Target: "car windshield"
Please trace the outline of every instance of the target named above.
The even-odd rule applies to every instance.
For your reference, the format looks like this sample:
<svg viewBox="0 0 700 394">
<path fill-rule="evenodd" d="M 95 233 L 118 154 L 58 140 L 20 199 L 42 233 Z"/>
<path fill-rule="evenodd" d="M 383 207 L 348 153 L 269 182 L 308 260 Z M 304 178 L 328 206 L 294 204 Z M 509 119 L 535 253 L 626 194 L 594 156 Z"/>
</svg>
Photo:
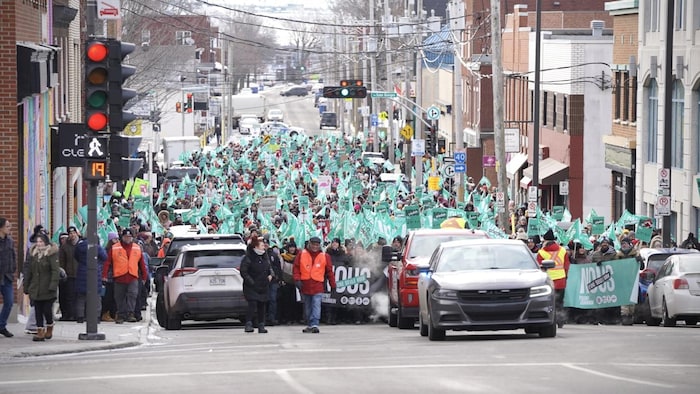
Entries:
<svg viewBox="0 0 700 394">
<path fill-rule="evenodd" d="M 238 268 L 245 254 L 245 250 L 203 250 L 201 251 L 188 251 L 184 257 L 183 266 L 186 267 L 194 267 L 199 269 L 214 268 Z"/>
<path fill-rule="evenodd" d="M 530 251 L 523 245 L 502 245 L 469 245 L 446 248 L 440 255 L 435 272 L 446 272 L 472 270 L 507 269 L 539 269 Z"/>
<path fill-rule="evenodd" d="M 410 249 L 408 253 L 409 258 L 430 257 L 437 247 L 444 242 L 446 242 L 471 238 L 484 238 L 480 235 L 472 235 L 468 233 L 463 233 L 459 234 L 447 234 L 439 235 L 435 234 L 415 236 L 410 245 Z"/>
<path fill-rule="evenodd" d="M 166 179 L 173 180 L 180 180 L 184 179 L 186 174 L 188 175 L 191 180 L 193 180 L 200 175 L 200 169 L 193 167 L 184 167 L 180 168 L 176 167 L 177 168 L 169 168 L 166 173 Z"/>
<path fill-rule="evenodd" d="M 648 258 L 646 266 L 647 269 L 652 270 L 658 272 L 661 267 L 667 258 L 673 254 L 666 253 L 659 253 L 649 256 Z"/>
<path fill-rule="evenodd" d="M 700 273 L 700 258 L 696 258 L 692 259 L 688 259 L 680 261 L 679 266 L 679 271 L 685 273 Z"/>
<path fill-rule="evenodd" d="M 213 239 L 211 238 L 195 239 L 178 241 L 176 237 L 171 243 L 168 249 L 167 254 L 169 256 L 173 256 L 177 255 L 184 246 L 191 245 L 221 244 L 241 244 L 242 240 L 239 238 L 231 238 Z"/>
</svg>

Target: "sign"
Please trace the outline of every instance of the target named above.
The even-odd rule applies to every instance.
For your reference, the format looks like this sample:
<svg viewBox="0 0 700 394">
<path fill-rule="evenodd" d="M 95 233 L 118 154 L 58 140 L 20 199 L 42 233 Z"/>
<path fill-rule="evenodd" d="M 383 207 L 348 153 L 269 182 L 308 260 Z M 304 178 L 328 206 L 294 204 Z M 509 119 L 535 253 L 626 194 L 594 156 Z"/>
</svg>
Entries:
<svg viewBox="0 0 700 394">
<path fill-rule="evenodd" d="M 558 221 L 562 221 L 565 209 L 565 207 L 563 206 L 552 206 L 551 214 L 552 218 L 556 219 Z"/>
<path fill-rule="evenodd" d="M 443 175 L 447 178 L 453 178 L 455 174 L 455 167 L 453 164 L 449 163 L 443 166 L 442 171 Z"/>
<path fill-rule="evenodd" d="M 317 193 L 323 192 L 328 196 L 331 194 L 332 190 L 332 177 L 327 175 L 319 175 L 317 179 Z"/>
<path fill-rule="evenodd" d="M 395 92 L 377 91 L 374 91 L 370 92 L 370 97 L 373 98 L 395 98 L 399 95 Z"/>
<path fill-rule="evenodd" d="M 408 141 L 409 140 L 413 137 L 413 133 L 414 133 L 413 129 L 410 124 L 407 124 L 402 128 L 400 133 L 403 138 Z"/>
<path fill-rule="evenodd" d="M 495 167 L 496 165 L 496 157 L 491 155 L 486 155 L 482 156 L 482 163 L 483 167 Z"/>
<path fill-rule="evenodd" d="M 503 192 L 497 192 L 496 195 L 496 201 L 497 211 L 500 212 L 505 212 L 505 193 Z"/>
<path fill-rule="evenodd" d="M 466 162 L 466 151 L 462 150 L 461 150 L 454 152 L 454 160 L 456 164 L 465 164 Z"/>
<path fill-rule="evenodd" d="M 439 191 L 440 189 L 439 185 L 440 177 L 435 176 L 431 176 L 429 177 L 428 178 L 428 189 L 431 191 Z"/>
<path fill-rule="evenodd" d="M 97 15 L 98 19 L 109 20 L 116 20 L 121 19 L 120 0 L 97 0 Z"/>
<path fill-rule="evenodd" d="M 655 206 L 655 210 L 656 216 L 671 216 L 671 198 L 668 196 L 658 196 L 657 201 Z"/>
<path fill-rule="evenodd" d="M 537 202 L 535 201 L 532 201 L 528 202 L 528 217 L 531 218 L 535 218 L 537 215 Z"/>
<path fill-rule="evenodd" d="M 600 216 L 591 216 L 590 219 L 591 229 L 591 233 L 594 235 L 599 235 L 605 233 L 604 217 Z"/>
<path fill-rule="evenodd" d="M 516 153 L 520 151 L 519 130 L 518 128 L 505 128 L 505 149 L 506 153 Z"/>
<path fill-rule="evenodd" d="M 538 196 L 538 188 L 535 186 L 529 186 L 528 189 L 528 201 L 533 202 L 537 202 Z"/>
<path fill-rule="evenodd" d="M 466 164 L 461 164 L 455 163 L 454 168 L 454 172 L 459 173 L 466 173 Z"/>
<path fill-rule="evenodd" d="M 560 181 L 559 184 L 559 194 L 563 196 L 569 195 L 569 181 L 565 180 L 566 181 Z"/>
<path fill-rule="evenodd" d="M 670 169 L 666 168 L 662 168 L 658 170 L 658 182 L 659 188 L 670 188 Z"/>
<path fill-rule="evenodd" d="M 103 159 L 101 160 L 86 160 L 85 163 L 84 173 L 83 176 L 85 180 L 94 181 L 101 181 L 106 179 L 107 171 L 107 161 Z"/>
<path fill-rule="evenodd" d="M 435 229 L 439 229 L 443 221 L 447 220 L 447 209 L 441 208 L 435 208 L 433 209 L 432 210 L 432 228 Z"/>
<path fill-rule="evenodd" d="M 371 114 L 370 117 L 370 125 L 373 126 L 378 126 L 379 123 L 377 114 Z"/>
<path fill-rule="evenodd" d="M 259 209 L 262 213 L 271 214 L 276 211 L 276 207 L 277 197 L 275 196 L 266 196 L 260 198 L 258 204 Z"/>
<path fill-rule="evenodd" d="M 421 228 L 421 218 L 420 213 L 419 206 L 415 205 L 405 206 L 404 209 L 406 220 L 406 225 L 408 229 L 416 229 Z"/>
<path fill-rule="evenodd" d="M 85 150 L 86 144 L 84 141 L 88 134 L 86 125 L 81 123 L 62 123 L 55 127 L 51 128 L 51 164 L 52 168 L 63 167 L 83 167 L 85 163 Z"/>
<path fill-rule="evenodd" d="M 426 111 L 426 117 L 430 120 L 438 120 L 440 116 L 440 110 L 439 108 L 435 106 L 430 106 Z"/>
<path fill-rule="evenodd" d="M 84 151 L 86 158 L 106 158 L 109 152 L 108 147 L 108 137 L 87 136 L 81 140 L 85 145 Z"/>
<path fill-rule="evenodd" d="M 596 264 L 571 264 L 567 276 L 567 284 L 564 297 L 564 306 L 585 309 L 596 309 L 635 304 L 638 302 L 639 272 L 639 263 L 634 259 L 624 259 L 603 262 Z"/>
<path fill-rule="evenodd" d="M 418 156 L 424 156 L 425 154 L 425 140 L 423 139 L 415 139 L 411 141 L 411 156 L 415 157 Z"/>
</svg>

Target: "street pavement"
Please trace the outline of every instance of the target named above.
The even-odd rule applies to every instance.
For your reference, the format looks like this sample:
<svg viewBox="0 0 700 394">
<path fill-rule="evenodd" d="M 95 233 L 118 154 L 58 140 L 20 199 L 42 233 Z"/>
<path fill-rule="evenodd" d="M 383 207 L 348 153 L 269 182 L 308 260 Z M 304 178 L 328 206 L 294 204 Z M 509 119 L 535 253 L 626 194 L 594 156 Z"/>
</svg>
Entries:
<svg viewBox="0 0 700 394">
<path fill-rule="evenodd" d="M 25 323 L 8 323 L 7 328 L 15 337 L 9 338 L 0 335 L 0 360 L 4 359 L 63 354 L 116 349 L 137 346 L 147 341 L 148 335 L 156 329 L 157 322 L 150 320 L 150 310 L 142 312 L 143 318 L 142 322 L 118 324 L 111 322 L 100 322 L 97 327 L 97 332 L 105 335 L 105 340 L 79 340 L 79 334 L 87 332 L 87 323 L 56 321 L 52 339 L 41 342 L 32 341 L 33 335 L 24 333 Z"/>
</svg>

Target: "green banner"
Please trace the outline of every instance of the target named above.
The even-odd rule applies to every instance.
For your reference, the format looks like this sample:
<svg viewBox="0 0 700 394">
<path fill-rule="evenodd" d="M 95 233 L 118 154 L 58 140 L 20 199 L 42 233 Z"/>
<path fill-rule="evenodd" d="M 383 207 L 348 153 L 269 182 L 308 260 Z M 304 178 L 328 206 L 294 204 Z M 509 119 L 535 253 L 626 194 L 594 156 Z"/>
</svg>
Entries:
<svg viewBox="0 0 700 394">
<path fill-rule="evenodd" d="M 592 234 L 595 235 L 599 235 L 604 233 L 605 231 L 604 217 L 600 216 L 598 216 L 590 215 L 590 219 L 589 223 L 591 224 L 592 228 Z"/>
<path fill-rule="evenodd" d="M 639 264 L 633 257 L 629 259 L 615 260 L 594 264 L 571 264 L 567 276 L 567 284 L 564 299 L 564 306 L 585 309 L 596 309 L 628 305 L 637 303 L 638 290 Z"/>
<path fill-rule="evenodd" d="M 389 211 L 389 206 L 387 202 L 385 201 L 379 201 L 374 208 L 375 212 L 378 213 L 388 213 Z"/>
<path fill-rule="evenodd" d="M 432 228 L 434 229 L 438 229 L 443 221 L 447 219 L 447 210 L 443 208 L 436 208 L 432 209 L 432 211 L 433 216 L 432 223 Z"/>
<path fill-rule="evenodd" d="M 404 207 L 404 210 L 406 218 L 406 224 L 408 229 L 416 229 L 421 227 L 421 222 L 419 206 L 413 205 Z"/>
<path fill-rule="evenodd" d="M 551 215 L 554 219 L 558 221 L 562 221 L 564 213 L 565 207 L 563 206 L 552 206 Z"/>
<path fill-rule="evenodd" d="M 299 196 L 298 200 L 299 204 L 299 208 L 303 210 L 308 212 L 309 208 L 309 197 L 307 196 Z"/>
<path fill-rule="evenodd" d="M 470 229 L 475 229 L 479 228 L 479 212 L 469 211 L 467 212 L 466 213 L 466 220 Z"/>
<path fill-rule="evenodd" d="M 544 234 L 547 230 L 547 227 L 540 222 L 542 221 L 538 218 L 530 218 L 528 221 L 527 233 L 528 237 L 537 236 Z"/>
</svg>

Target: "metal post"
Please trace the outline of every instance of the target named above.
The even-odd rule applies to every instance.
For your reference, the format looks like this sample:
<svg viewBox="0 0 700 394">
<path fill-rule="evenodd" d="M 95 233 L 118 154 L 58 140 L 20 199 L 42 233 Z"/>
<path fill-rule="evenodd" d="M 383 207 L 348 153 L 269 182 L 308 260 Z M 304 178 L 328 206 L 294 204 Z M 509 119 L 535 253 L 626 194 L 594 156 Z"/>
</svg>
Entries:
<svg viewBox="0 0 700 394">
<path fill-rule="evenodd" d="M 672 168 L 672 130 L 673 66 L 674 17 L 674 6 L 675 0 L 668 0 L 667 7 L 666 31 L 664 76 L 664 122 L 663 155 L 663 168 Z M 662 240 L 664 247 L 671 247 L 671 218 L 669 214 L 662 217 Z M 672 178 L 671 171 L 669 171 L 669 189 L 671 189 Z"/>
<path fill-rule="evenodd" d="M 418 108 L 422 108 L 422 53 L 420 49 L 423 45 L 422 40 L 422 35 L 423 31 L 422 24 L 422 0 L 418 0 L 417 5 L 417 22 L 414 33 L 417 40 L 416 48 L 420 48 L 415 53 L 416 58 L 415 61 L 416 72 L 415 70 L 416 87 L 415 89 L 416 97 L 415 101 Z M 424 135 L 422 122 L 416 121 L 414 122 L 415 126 L 415 134 L 417 139 L 424 139 Z M 418 165 L 416 169 L 416 184 L 423 184 L 423 165 Z M 420 113 L 422 117 L 424 113 L 421 109 Z M 431 153 L 431 161 L 435 160 Z M 433 142 L 437 145 L 437 139 Z"/>
<path fill-rule="evenodd" d="M 501 53 L 501 12 L 499 0 L 491 0 L 491 27 L 492 63 L 492 87 L 494 98 L 494 136 L 496 161 L 498 166 L 497 171 L 498 191 L 503 193 L 504 199 L 505 209 L 498 214 L 498 222 L 501 228 L 508 229 L 508 197 L 507 188 L 508 182 L 506 174 L 505 145 L 504 122 L 504 97 L 503 69 Z"/>
<path fill-rule="evenodd" d="M 384 1 L 385 23 L 385 37 L 384 42 L 386 47 L 385 51 L 386 59 L 386 91 L 393 92 L 395 91 L 391 75 L 392 56 L 391 55 L 391 40 L 389 32 L 390 24 L 390 8 L 388 1 Z M 385 99 L 387 115 L 387 137 L 389 148 L 389 159 L 392 163 L 392 164 L 396 162 L 395 153 L 394 136 L 393 103 L 393 99 Z M 410 173 L 405 175 L 409 177 Z"/>
<path fill-rule="evenodd" d="M 461 60 L 462 56 L 461 47 L 458 45 L 455 50 L 460 52 L 455 56 L 454 65 L 454 92 L 453 108 L 452 112 L 453 116 L 453 130 L 455 134 L 455 151 L 462 151 L 465 149 L 464 142 L 464 132 L 462 124 L 463 109 L 462 104 L 463 100 L 462 69 L 462 65 Z M 459 173 L 457 177 L 457 198 L 458 202 L 465 202 L 465 188 L 466 186 L 465 173 Z M 462 31 L 458 30 L 456 34 L 461 43 L 462 38 Z M 464 18 L 462 14 L 455 17 Z"/>
<path fill-rule="evenodd" d="M 528 148 L 533 151 L 533 173 L 532 186 L 539 187 L 539 154 L 540 132 L 540 89 L 541 55 L 541 0 L 536 0 L 536 7 L 535 52 L 534 89 L 533 118 L 533 142 Z M 539 204 L 539 191 L 537 199 Z"/>
</svg>

